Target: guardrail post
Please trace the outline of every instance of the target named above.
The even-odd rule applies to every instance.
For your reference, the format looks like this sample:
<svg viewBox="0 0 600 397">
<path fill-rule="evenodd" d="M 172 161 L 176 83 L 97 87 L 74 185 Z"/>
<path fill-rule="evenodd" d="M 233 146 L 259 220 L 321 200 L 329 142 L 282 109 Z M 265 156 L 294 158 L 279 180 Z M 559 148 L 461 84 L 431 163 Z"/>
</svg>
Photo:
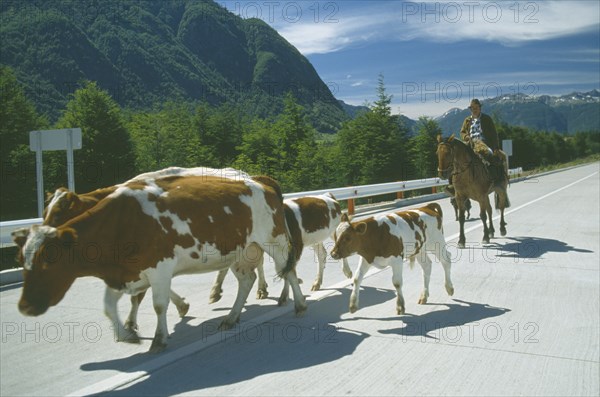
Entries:
<svg viewBox="0 0 600 397">
<path fill-rule="evenodd" d="M 398 192 L 397 191 L 396 197 L 397 195 L 397 199 L 403 199 L 404 197 L 404 192 L 402 191 Z"/>
<path fill-rule="evenodd" d="M 355 211 L 355 206 L 354 199 L 348 199 L 348 215 L 354 215 Z"/>
<path fill-rule="evenodd" d="M 435 194 L 437 193 L 437 186 L 433 186 L 432 189 L 432 193 Z"/>
</svg>

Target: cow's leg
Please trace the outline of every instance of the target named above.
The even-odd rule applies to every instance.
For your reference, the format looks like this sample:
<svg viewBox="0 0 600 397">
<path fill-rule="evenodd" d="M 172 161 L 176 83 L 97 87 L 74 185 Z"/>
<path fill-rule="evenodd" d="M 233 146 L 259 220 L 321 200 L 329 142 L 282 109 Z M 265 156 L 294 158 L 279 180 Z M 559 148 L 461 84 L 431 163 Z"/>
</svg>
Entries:
<svg viewBox="0 0 600 397">
<path fill-rule="evenodd" d="M 318 270 L 316 278 L 311 288 L 311 291 L 316 291 L 320 290 L 323 280 L 323 274 L 325 266 L 326 259 L 327 253 L 322 243 L 319 243 L 312 246 L 314 250 L 317 255 L 318 265 Z"/>
<path fill-rule="evenodd" d="M 220 300 L 222 296 L 222 285 L 229 269 L 227 268 L 218 272 L 210 292 L 209 299 L 209 304 L 214 303 Z"/>
<path fill-rule="evenodd" d="M 112 289 L 106 286 L 104 300 L 104 309 L 105 315 L 109 318 L 112 323 L 115 334 L 116 340 L 131 343 L 141 343 L 138 335 L 134 329 L 126 329 L 119 319 L 117 307 L 118 300 L 123 296 L 123 292 Z"/>
<path fill-rule="evenodd" d="M 257 293 L 256 298 L 260 300 L 260 299 L 264 299 L 268 298 L 268 284 L 267 284 L 264 272 L 264 252 L 261 250 L 259 261 L 257 265 L 258 285 Z"/>
<path fill-rule="evenodd" d="M 179 316 L 182 318 L 186 315 L 189 309 L 189 305 L 185 300 L 185 299 L 176 293 L 171 289 L 170 292 L 170 299 L 176 307 L 178 311 Z"/>
<path fill-rule="evenodd" d="M 130 299 L 131 303 L 131 308 L 128 316 L 125 322 L 124 327 L 129 330 L 138 331 L 137 316 L 139 309 L 139 307 L 145 295 L 146 291 L 144 291 L 136 295 L 132 295 Z"/>
<path fill-rule="evenodd" d="M 235 302 L 229 314 L 222 322 L 219 327 L 219 330 L 225 330 L 233 328 L 239 320 L 242 311 L 250 292 L 257 277 L 253 269 L 244 266 L 243 259 L 242 262 L 231 267 L 232 272 L 238 280 L 238 290 Z"/>
<path fill-rule="evenodd" d="M 297 316 L 301 316 L 307 309 L 306 301 L 300 287 L 300 283 L 295 271 L 296 261 L 296 256 L 288 243 L 287 239 L 281 238 L 273 244 L 266 244 L 263 248 L 273 259 L 275 263 L 276 272 L 284 277 L 288 281 L 294 295 L 295 311 Z M 280 297 L 279 305 L 283 304 Z"/>
<path fill-rule="evenodd" d="M 426 304 L 428 299 L 429 293 L 430 276 L 431 276 L 432 263 L 427 254 L 426 250 L 422 249 L 417 255 L 417 259 L 422 269 L 423 277 L 423 289 L 420 297 L 417 304 Z"/>
<path fill-rule="evenodd" d="M 151 268 L 147 270 L 147 277 L 152 289 L 153 306 L 157 317 L 157 324 L 155 334 L 149 352 L 154 353 L 162 352 L 167 347 L 168 330 L 166 313 L 167 313 L 171 290 L 171 282 L 175 265 L 175 259 L 167 259 L 158 263 L 155 268 Z"/>
<path fill-rule="evenodd" d="M 362 257 L 359 257 L 359 262 L 355 273 L 355 277 L 353 281 L 353 290 L 350 297 L 349 308 L 350 313 L 353 313 L 357 311 L 359 306 L 359 296 L 360 286 L 362 282 L 364 276 L 367 272 L 371 265 Z"/>
<path fill-rule="evenodd" d="M 447 249 L 445 241 L 442 235 L 439 244 L 438 242 L 439 249 L 437 248 L 432 250 L 437 258 L 442 264 L 444 270 L 445 278 L 445 288 L 449 296 L 452 296 L 454 293 L 454 289 L 451 278 L 451 263 L 450 259 L 451 257 L 449 252 Z"/>
<path fill-rule="evenodd" d="M 402 293 L 402 287 L 403 277 L 402 279 L 403 258 L 401 257 L 391 258 L 390 263 L 393 272 L 392 281 L 397 293 L 397 314 L 401 315 L 405 313 L 405 302 Z"/>
<path fill-rule="evenodd" d="M 347 258 L 343 258 L 342 261 L 342 267 L 344 275 L 348 278 L 352 278 L 353 274 L 350 268 L 348 263 Z"/>
</svg>

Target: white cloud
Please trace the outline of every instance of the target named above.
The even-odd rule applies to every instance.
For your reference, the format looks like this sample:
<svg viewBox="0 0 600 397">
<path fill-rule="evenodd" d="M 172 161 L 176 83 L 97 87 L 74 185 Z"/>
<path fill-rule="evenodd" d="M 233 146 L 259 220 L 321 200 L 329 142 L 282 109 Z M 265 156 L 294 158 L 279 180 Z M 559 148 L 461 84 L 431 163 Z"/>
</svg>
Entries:
<svg viewBox="0 0 600 397">
<path fill-rule="evenodd" d="M 451 42 L 477 39 L 512 45 L 535 40 L 545 40 L 590 31 L 597 31 L 600 27 L 600 1 L 547 1 L 525 2 L 475 1 L 462 2 L 450 1 L 431 1 L 409 2 L 393 0 L 391 1 L 362 1 L 340 2 L 334 23 L 315 22 L 312 18 L 302 18 L 296 23 L 286 23 L 274 20 L 272 24 L 281 34 L 305 55 L 334 52 L 352 45 L 358 45 L 383 39 L 405 41 L 419 38 L 439 42 Z"/>
</svg>

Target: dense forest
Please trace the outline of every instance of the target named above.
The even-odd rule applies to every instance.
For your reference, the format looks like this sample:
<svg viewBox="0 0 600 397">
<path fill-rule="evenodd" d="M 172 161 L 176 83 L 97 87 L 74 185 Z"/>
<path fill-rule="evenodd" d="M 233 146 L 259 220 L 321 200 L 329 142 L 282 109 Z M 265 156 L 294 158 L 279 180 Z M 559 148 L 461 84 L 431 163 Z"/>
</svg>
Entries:
<svg viewBox="0 0 600 397">
<path fill-rule="evenodd" d="M 307 111 L 290 91 L 284 98 L 284 106 L 279 114 L 269 117 L 250 116 L 243 110 L 231 104 L 212 105 L 202 101 L 168 101 L 149 110 L 135 110 L 120 107 L 107 91 L 100 88 L 96 82 L 85 82 L 72 93 L 58 120 L 52 123 L 38 112 L 13 71 L 3 65 L 0 69 L 0 126 L 2 195 L 1 200 L 1 220 L 36 217 L 35 155 L 30 151 L 28 132 L 33 130 L 78 127 L 83 131 L 83 148 L 75 152 L 75 182 L 78 193 L 122 182 L 140 173 L 172 166 L 192 167 L 203 166 L 218 168 L 233 167 L 255 174 L 266 174 L 278 179 L 285 192 L 301 191 L 432 177 L 436 175 L 436 135 L 443 132 L 435 120 L 423 117 L 418 120 L 415 134 L 408 134 L 408 128 L 400 118 L 391 112 L 391 96 L 386 93 L 383 75 L 379 77 L 377 100 L 364 111 L 342 124 L 335 135 L 319 134 L 309 121 Z M 568 136 L 512 126 L 501 120 L 495 120 L 501 139 L 513 139 L 512 167 L 522 166 L 527 170 L 541 165 L 557 163 L 600 152 L 600 135 L 599 131 L 583 132 Z M 67 184 L 65 152 L 44 152 L 44 187 L 47 192 Z"/>
<path fill-rule="evenodd" d="M 256 18 L 243 19 L 212 0 L 49 0 L 39 1 L 1 0 L 0 5 L 0 39 L 2 43 L 2 64 L 11 67 L 38 111 L 44 113 L 53 121 L 60 117 L 71 93 L 84 81 L 94 81 L 101 88 L 107 91 L 119 106 L 130 109 L 146 109 L 163 104 L 169 100 L 186 101 L 202 101 L 213 106 L 229 103 L 251 116 L 270 117 L 282 112 L 286 94 L 291 91 L 314 127 L 321 132 L 332 133 L 348 118 L 327 84 L 323 82 L 308 59 L 264 21 Z"/>
</svg>

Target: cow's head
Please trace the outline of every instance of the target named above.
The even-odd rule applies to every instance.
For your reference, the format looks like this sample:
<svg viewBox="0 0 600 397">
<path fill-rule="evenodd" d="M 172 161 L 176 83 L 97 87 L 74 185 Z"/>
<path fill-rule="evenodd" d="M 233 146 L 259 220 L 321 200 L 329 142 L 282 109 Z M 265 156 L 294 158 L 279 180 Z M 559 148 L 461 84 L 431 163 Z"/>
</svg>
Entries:
<svg viewBox="0 0 600 397">
<path fill-rule="evenodd" d="M 351 223 L 349 217 L 344 213 L 334 235 L 335 243 L 334 247 L 331 253 L 332 258 L 337 259 L 345 258 L 357 252 L 360 244 L 361 238 L 365 233 L 367 229 L 367 224 L 363 222 Z"/>
<path fill-rule="evenodd" d="M 49 307 L 57 304 L 61 300 L 76 278 L 77 274 L 73 259 L 72 248 L 77 238 L 74 230 L 69 228 L 58 229 L 48 226 L 34 226 L 30 229 L 20 229 L 12 233 L 13 240 L 20 248 L 18 256 L 24 268 L 24 284 L 21 298 L 18 304 L 20 312 L 25 315 L 35 316 L 45 313 Z"/>
<path fill-rule="evenodd" d="M 52 194 L 48 194 L 47 199 L 47 205 L 43 212 L 44 225 L 52 226 L 56 227 L 75 217 L 85 211 L 82 202 L 77 194 L 64 188 L 59 188 Z"/>
</svg>

